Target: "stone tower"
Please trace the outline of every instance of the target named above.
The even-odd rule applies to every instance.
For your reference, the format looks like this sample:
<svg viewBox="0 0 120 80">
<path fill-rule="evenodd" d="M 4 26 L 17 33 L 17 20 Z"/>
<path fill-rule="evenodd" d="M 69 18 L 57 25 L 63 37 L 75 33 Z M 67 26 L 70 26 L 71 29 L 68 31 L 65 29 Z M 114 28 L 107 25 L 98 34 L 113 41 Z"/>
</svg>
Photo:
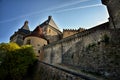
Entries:
<svg viewBox="0 0 120 80">
<path fill-rule="evenodd" d="M 29 26 L 28 25 L 28 21 L 25 21 L 23 26 L 19 29 L 18 30 L 18 31 L 13 34 L 10 38 L 10 42 L 14 42 L 21 46 L 22 44 L 23 46 L 23 39 L 26 35 L 30 34 Z"/>
<path fill-rule="evenodd" d="M 43 33 L 43 31 L 41 27 L 39 26 L 38 26 L 31 32 L 32 33 L 24 37 L 24 44 L 27 45 L 25 44 L 32 45 L 34 50 L 36 54 L 36 57 L 40 57 L 41 60 L 43 55 L 42 48 L 43 46 L 47 45 L 47 41 L 44 36 Z"/>
<path fill-rule="evenodd" d="M 27 44 L 32 45 L 34 50 L 36 54 L 36 58 L 37 56 L 41 61 L 43 58 L 44 54 L 43 53 L 43 49 L 42 51 L 43 47 L 44 46 L 55 41 L 57 41 L 61 39 L 62 33 L 59 29 L 58 26 L 57 26 L 52 18 L 52 16 L 49 16 L 48 19 L 41 24 L 36 27 L 30 34 L 24 37 L 24 44 Z M 24 29 L 26 29 L 25 27 Z"/>
<path fill-rule="evenodd" d="M 110 28 L 120 28 L 120 0 L 102 0 L 102 3 L 107 6 L 107 8 L 109 13 L 110 19 L 109 17 L 110 21 Z"/>
</svg>

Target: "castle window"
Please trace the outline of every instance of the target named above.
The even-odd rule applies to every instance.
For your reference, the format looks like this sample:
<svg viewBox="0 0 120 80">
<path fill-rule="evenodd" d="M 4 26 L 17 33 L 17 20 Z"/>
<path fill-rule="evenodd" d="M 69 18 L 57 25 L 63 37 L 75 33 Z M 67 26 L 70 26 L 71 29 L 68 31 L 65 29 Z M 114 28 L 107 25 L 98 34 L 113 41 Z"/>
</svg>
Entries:
<svg viewBox="0 0 120 80">
<path fill-rule="evenodd" d="M 40 50 L 38 50 L 38 53 L 40 53 Z"/>
<path fill-rule="evenodd" d="M 36 45 L 39 46 L 40 46 L 40 44 Z"/>
<path fill-rule="evenodd" d="M 51 30 L 49 28 L 49 33 L 51 33 Z"/>
<path fill-rule="evenodd" d="M 31 44 L 31 40 L 29 38 L 26 43 L 27 44 L 31 45 L 29 44 Z"/>
</svg>

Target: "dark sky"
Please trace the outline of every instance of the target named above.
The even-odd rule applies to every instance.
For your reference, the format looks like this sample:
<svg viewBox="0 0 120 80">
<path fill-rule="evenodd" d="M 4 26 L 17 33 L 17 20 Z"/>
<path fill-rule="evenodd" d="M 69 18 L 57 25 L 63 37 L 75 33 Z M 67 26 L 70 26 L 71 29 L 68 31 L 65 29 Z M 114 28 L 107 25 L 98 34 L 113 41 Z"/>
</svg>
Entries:
<svg viewBox="0 0 120 80">
<path fill-rule="evenodd" d="M 29 22 L 29 26 L 31 31 L 32 30 L 38 25 L 47 19 L 49 15 L 51 15 L 58 26 L 61 30 L 64 29 L 69 29 L 67 28 L 73 29 L 77 29 L 81 27 L 86 28 L 90 28 L 96 25 L 106 22 L 108 19 L 108 15 L 107 10 L 105 6 L 101 4 L 101 0 L 0 0 L 0 37 L 0 43 L 3 42 L 9 42 L 9 39 L 12 34 L 16 31 L 23 26 L 25 20 L 28 20 Z"/>
</svg>

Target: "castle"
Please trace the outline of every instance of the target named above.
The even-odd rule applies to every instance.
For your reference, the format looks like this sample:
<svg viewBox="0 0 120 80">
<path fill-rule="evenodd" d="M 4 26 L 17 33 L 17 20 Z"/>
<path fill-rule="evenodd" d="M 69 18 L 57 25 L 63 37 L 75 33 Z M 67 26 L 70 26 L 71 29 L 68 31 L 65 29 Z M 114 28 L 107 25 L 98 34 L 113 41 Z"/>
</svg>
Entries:
<svg viewBox="0 0 120 80">
<path fill-rule="evenodd" d="M 10 42 L 14 42 L 21 46 L 21 45 L 28 44 L 33 46 L 35 52 L 37 57 L 39 57 L 39 54 L 43 51 L 41 50 L 43 46 L 47 45 L 56 41 L 58 41 L 66 37 L 70 36 L 79 32 L 81 32 L 85 30 L 86 29 L 81 28 L 77 30 L 69 29 L 65 29 L 64 28 L 63 33 L 59 30 L 58 26 L 57 26 L 52 18 L 52 16 L 48 16 L 48 19 L 41 24 L 39 25 L 32 31 L 29 30 L 28 21 L 25 21 L 25 22 L 21 29 L 20 29 L 16 32 L 10 37 Z"/>
<path fill-rule="evenodd" d="M 119 50 L 120 46 L 120 35 L 119 37 L 120 31 L 120 4 L 119 0 L 102 0 L 102 3 L 107 6 L 107 7 L 109 14 L 109 22 L 104 23 L 102 24 L 86 30 L 86 29 L 81 28 L 77 30 L 65 29 L 64 28 L 63 33 L 61 32 L 53 20 L 51 16 L 48 17 L 48 20 L 47 20 L 38 26 L 31 32 L 29 31 L 28 26 L 28 21 L 25 22 L 23 27 L 13 34 L 10 39 L 11 42 L 15 42 L 19 44 L 19 45 L 28 44 L 32 45 L 36 53 L 36 55 L 39 59 L 41 61 L 50 65 L 54 65 L 55 66 L 59 64 L 65 64 L 70 65 L 74 67 L 76 67 L 87 72 L 96 73 L 100 74 L 110 79 L 115 80 L 119 80 L 120 76 L 119 70 L 120 64 L 119 62 L 120 58 Z M 28 32 L 26 35 L 26 31 Z M 101 79 L 99 80 L 103 80 L 105 79 Z M 52 72 L 51 68 L 50 69 Z M 97 80 L 99 79 L 94 79 Z"/>
<path fill-rule="evenodd" d="M 21 29 L 20 29 L 16 32 L 10 37 L 10 42 L 15 42 L 19 45 L 23 45 L 23 37 L 29 34 L 30 34 L 29 26 L 28 25 L 28 21 L 25 21 L 25 22 Z"/>
</svg>

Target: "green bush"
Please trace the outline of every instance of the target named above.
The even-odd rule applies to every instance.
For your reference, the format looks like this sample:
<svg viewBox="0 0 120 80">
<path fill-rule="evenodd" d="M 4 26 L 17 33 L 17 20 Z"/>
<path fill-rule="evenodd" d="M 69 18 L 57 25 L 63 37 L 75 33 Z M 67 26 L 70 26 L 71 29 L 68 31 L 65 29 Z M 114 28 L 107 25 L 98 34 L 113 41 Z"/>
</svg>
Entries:
<svg viewBox="0 0 120 80">
<path fill-rule="evenodd" d="M 102 38 L 102 42 L 105 42 L 103 43 L 108 44 L 109 43 L 109 39 L 110 39 L 108 35 L 106 34 L 104 34 Z"/>
<path fill-rule="evenodd" d="M 91 47 L 92 48 L 96 46 L 96 43 L 90 43 L 86 48 L 88 51 Z"/>
<path fill-rule="evenodd" d="M 0 80 L 9 80 L 7 79 L 12 80 L 20 80 L 25 76 L 30 65 L 32 65 L 36 59 L 34 52 L 32 47 L 28 45 L 20 47 L 16 44 L 14 43 L 1 43 L 0 46 Z"/>
</svg>

